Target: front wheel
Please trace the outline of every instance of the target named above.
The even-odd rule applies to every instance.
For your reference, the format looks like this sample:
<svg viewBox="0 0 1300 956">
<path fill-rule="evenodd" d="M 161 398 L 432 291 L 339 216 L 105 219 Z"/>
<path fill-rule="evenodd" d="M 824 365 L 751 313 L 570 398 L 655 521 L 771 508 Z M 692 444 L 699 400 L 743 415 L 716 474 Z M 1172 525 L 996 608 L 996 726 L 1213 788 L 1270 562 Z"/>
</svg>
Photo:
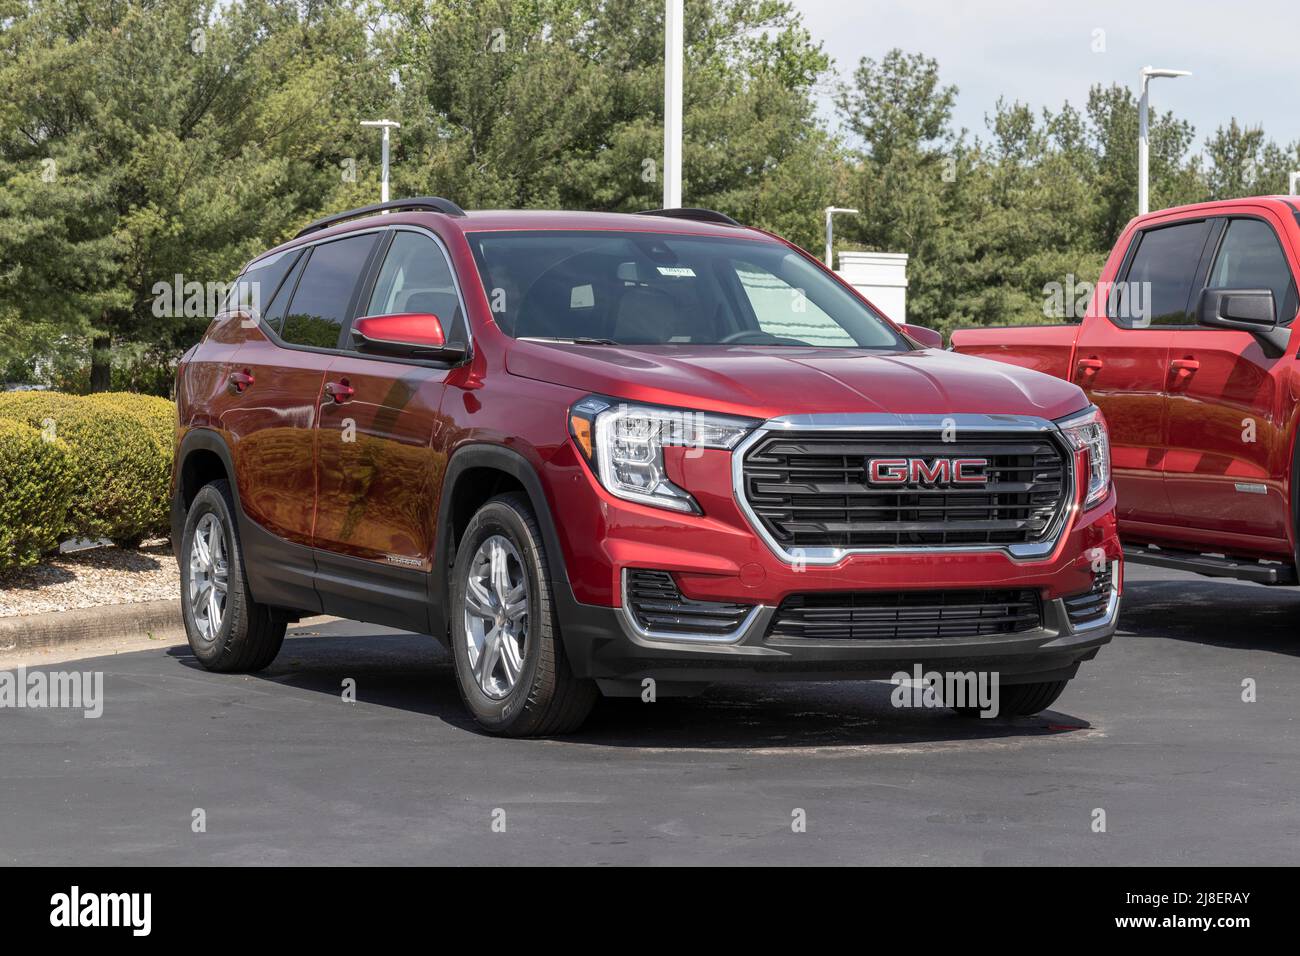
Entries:
<svg viewBox="0 0 1300 956">
<path fill-rule="evenodd" d="M 452 572 L 451 642 L 460 692 L 467 708 L 486 731 L 507 736 L 548 736 L 572 732 L 583 723 L 599 694 L 593 682 L 573 677 L 561 641 L 540 528 L 526 497 L 513 493 L 492 498 L 473 516 L 458 546 Z"/>
</svg>

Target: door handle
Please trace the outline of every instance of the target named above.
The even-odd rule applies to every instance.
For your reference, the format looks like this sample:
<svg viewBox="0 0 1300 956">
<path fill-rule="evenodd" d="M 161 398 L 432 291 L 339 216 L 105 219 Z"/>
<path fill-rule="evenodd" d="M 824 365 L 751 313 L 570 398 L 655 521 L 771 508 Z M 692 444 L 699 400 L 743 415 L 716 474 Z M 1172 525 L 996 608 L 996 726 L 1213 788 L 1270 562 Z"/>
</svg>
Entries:
<svg viewBox="0 0 1300 956">
<path fill-rule="evenodd" d="M 324 389 L 326 394 L 330 396 L 335 403 L 343 403 L 349 401 L 355 393 L 355 389 L 351 387 L 345 378 L 339 382 L 326 382 Z"/>
<path fill-rule="evenodd" d="M 1085 377 L 1096 374 L 1104 365 L 1103 361 L 1095 357 L 1090 357 L 1078 360 L 1077 365 L 1077 369 L 1080 375 Z"/>
<path fill-rule="evenodd" d="M 1175 375 L 1176 383 L 1185 381 L 1191 377 L 1200 367 L 1199 362 L 1189 357 L 1187 358 L 1171 360 L 1169 364 L 1171 374 Z"/>
<path fill-rule="evenodd" d="M 242 371 L 231 372 L 228 377 L 228 388 L 236 394 L 240 394 L 253 385 L 255 380 L 254 377 L 247 368 Z"/>
</svg>

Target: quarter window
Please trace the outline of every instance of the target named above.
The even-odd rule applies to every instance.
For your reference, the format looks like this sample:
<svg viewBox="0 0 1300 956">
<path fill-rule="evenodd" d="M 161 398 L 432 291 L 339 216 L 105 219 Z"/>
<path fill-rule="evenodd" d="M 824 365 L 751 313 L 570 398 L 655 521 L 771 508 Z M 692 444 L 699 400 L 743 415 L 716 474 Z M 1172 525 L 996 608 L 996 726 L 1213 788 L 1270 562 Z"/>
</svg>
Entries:
<svg viewBox="0 0 1300 956">
<path fill-rule="evenodd" d="M 242 274 L 231 289 L 223 308 L 227 311 L 241 310 L 258 319 L 266 312 L 286 276 L 299 257 L 300 249 L 291 249 L 256 261 Z"/>
</svg>

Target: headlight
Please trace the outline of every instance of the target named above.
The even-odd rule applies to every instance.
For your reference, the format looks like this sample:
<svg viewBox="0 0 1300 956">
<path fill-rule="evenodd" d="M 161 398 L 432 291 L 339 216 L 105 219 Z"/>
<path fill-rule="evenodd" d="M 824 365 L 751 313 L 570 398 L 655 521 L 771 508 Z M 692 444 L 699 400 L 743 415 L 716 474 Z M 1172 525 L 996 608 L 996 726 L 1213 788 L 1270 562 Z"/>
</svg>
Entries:
<svg viewBox="0 0 1300 956">
<path fill-rule="evenodd" d="M 1109 490 L 1111 479 L 1110 453 L 1108 432 L 1103 415 L 1095 406 L 1088 411 L 1058 423 L 1062 431 L 1075 449 L 1087 451 L 1088 465 L 1088 488 L 1084 503 L 1085 509 L 1104 500 Z"/>
<path fill-rule="evenodd" d="M 700 509 L 691 495 L 668 480 L 665 469 L 663 449 L 668 446 L 731 450 L 758 424 L 753 420 L 686 410 L 625 403 L 589 395 L 570 409 L 569 425 L 574 441 L 591 464 L 601 483 L 611 494 L 627 500 L 688 513 L 699 513 Z"/>
</svg>

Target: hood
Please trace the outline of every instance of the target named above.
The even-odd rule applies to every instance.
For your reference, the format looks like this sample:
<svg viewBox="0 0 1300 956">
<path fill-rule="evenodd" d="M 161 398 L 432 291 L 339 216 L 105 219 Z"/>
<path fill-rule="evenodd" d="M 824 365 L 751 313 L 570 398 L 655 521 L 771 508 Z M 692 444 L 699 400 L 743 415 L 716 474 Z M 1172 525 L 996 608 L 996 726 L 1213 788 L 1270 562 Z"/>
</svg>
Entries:
<svg viewBox="0 0 1300 956">
<path fill-rule="evenodd" d="M 883 412 L 901 414 L 983 414 L 1034 415 L 1053 420 L 1085 408 L 1089 402 L 1077 386 L 1042 373 L 953 352 L 930 350 L 885 354 L 855 349 L 731 346 L 600 346 L 514 341 L 507 355 L 507 371 L 519 376 L 630 400 L 761 418 L 832 412 Z"/>
</svg>

